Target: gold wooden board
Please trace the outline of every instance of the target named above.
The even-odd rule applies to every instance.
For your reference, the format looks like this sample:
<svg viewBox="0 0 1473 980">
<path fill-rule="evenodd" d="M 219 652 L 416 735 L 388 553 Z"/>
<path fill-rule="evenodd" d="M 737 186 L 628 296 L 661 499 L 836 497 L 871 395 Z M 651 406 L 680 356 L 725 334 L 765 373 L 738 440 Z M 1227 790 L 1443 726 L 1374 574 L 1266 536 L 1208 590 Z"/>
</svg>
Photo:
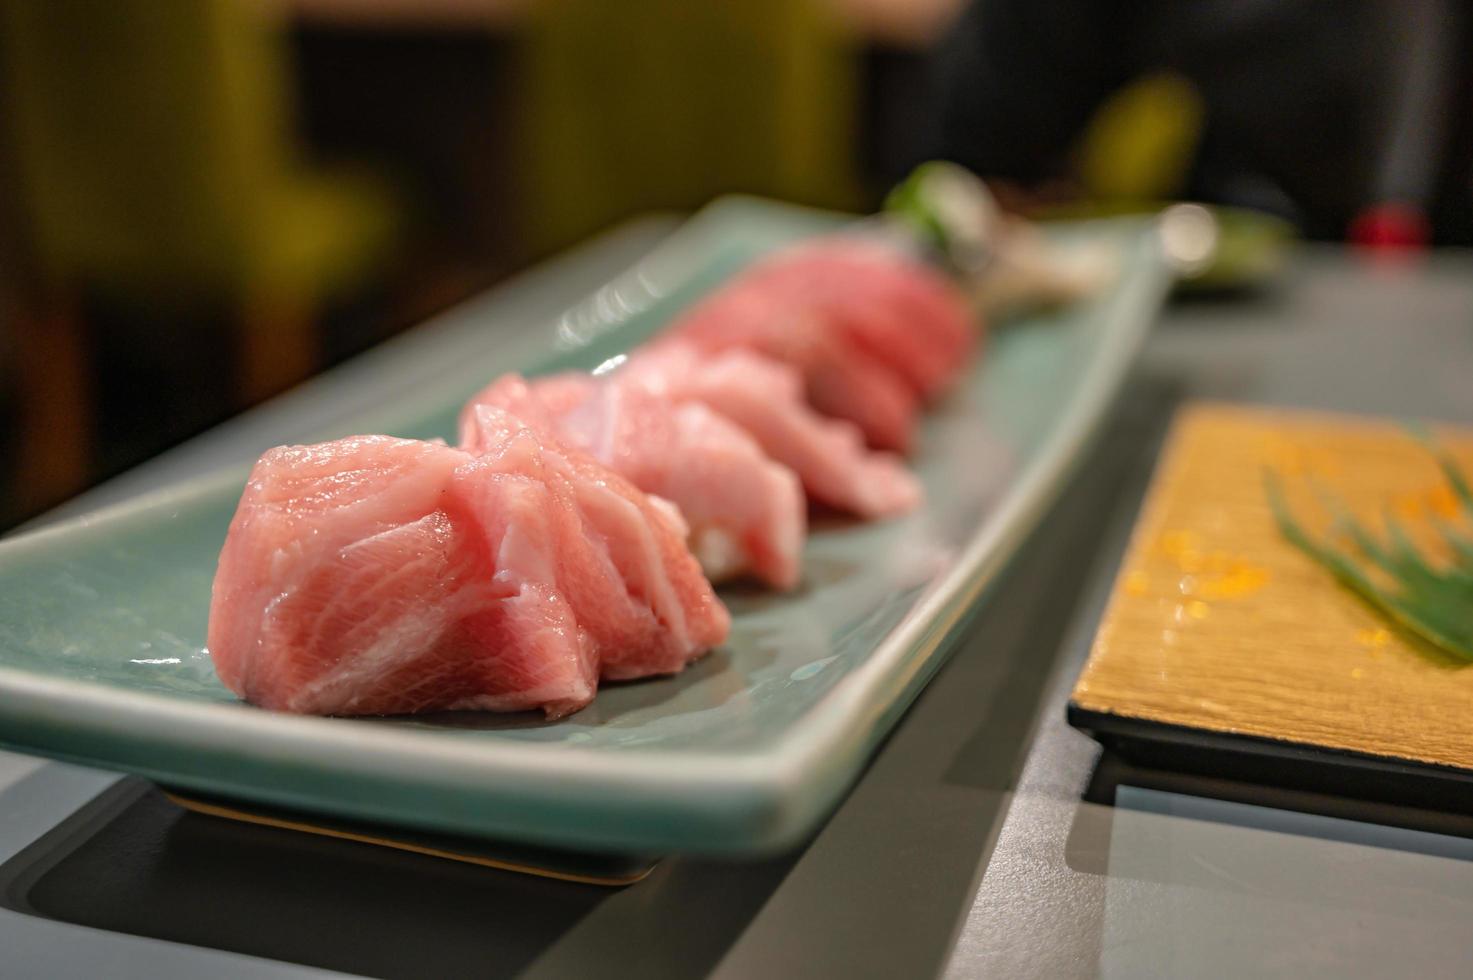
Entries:
<svg viewBox="0 0 1473 980">
<path fill-rule="evenodd" d="M 1071 698 L 1076 710 L 1232 736 L 1256 736 L 1294 745 L 1368 754 L 1402 762 L 1473 769 L 1473 667 L 1400 632 L 1280 536 L 1265 498 L 1263 472 L 1271 466 L 1284 475 L 1292 509 L 1318 534 L 1329 524 L 1318 486 L 1344 501 L 1367 525 L 1380 532 L 1388 508 L 1432 556 L 1438 549 L 1428 517 L 1454 515 L 1456 506 L 1430 454 L 1400 422 L 1201 404 L 1185 408 L 1175 421 L 1088 660 Z M 1435 436 L 1467 470 L 1473 470 L 1473 431 L 1432 427 Z"/>
</svg>

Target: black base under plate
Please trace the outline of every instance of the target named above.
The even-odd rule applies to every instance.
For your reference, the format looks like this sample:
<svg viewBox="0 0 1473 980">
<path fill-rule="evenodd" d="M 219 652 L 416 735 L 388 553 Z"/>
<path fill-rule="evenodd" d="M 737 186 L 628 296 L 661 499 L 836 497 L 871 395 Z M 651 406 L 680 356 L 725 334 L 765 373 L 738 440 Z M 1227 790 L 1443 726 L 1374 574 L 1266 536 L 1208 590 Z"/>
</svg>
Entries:
<svg viewBox="0 0 1473 980">
<path fill-rule="evenodd" d="M 616 887 L 631 884 L 648 876 L 659 859 L 555 850 L 519 844 L 438 835 L 405 828 L 392 828 L 203 796 L 192 792 L 163 790 L 169 801 L 194 813 L 278 829 L 350 841 L 495 869 L 578 883 Z"/>
<path fill-rule="evenodd" d="M 228 951 L 364 976 L 399 978 L 454 976 L 514 977 L 520 975 L 561 936 L 619 893 L 614 889 L 547 877 L 547 867 L 594 869 L 613 876 L 648 864 L 617 858 L 560 855 L 514 847 L 497 850 L 496 860 L 539 864 L 543 874 L 509 873 L 404 849 L 234 819 L 221 819 L 184 809 L 143 779 L 125 778 L 0 866 L 0 906 L 15 912 L 103 930 Z M 487 846 L 437 838 L 436 850 L 473 851 Z"/>
<path fill-rule="evenodd" d="M 1089 710 L 1071 702 L 1068 708 L 1068 723 L 1086 732 L 1129 763 L 1154 771 L 1177 771 L 1328 795 L 1465 815 L 1473 814 L 1473 771 L 1323 747 L 1310 746 L 1260 737 L 1208 731 Z"/>
</svg>

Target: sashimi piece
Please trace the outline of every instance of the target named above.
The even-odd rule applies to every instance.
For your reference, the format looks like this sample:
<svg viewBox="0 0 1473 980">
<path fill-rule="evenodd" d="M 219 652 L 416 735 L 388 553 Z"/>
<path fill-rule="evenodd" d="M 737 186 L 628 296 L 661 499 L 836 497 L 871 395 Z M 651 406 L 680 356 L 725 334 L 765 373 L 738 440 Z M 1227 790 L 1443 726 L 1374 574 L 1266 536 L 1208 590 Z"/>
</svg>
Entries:
<svg viewBox="0 0 1473 980">
<path fill-rule="evenodd" d="M 855 422 L 872 446 L 904 451 L 909 445 L 919 402 L 933 398 L 954 381 L 976 346 L 977 333 L 963 296 L 940 273 L 882 243 L 853 236 L 833 236 L 787 249 L 756 263 L 691 310 L 667 334 L 712 352 L 747 347 L 796 366 L 803 376 L 808 400 L 821 412 Z"/>
<path fill-rule="evenodd" d="M 476 405 L 490 405 L 556 425 L 560 436 L 621 474 L 641 489 L 673 502 L 688 525 L 688 541 L 708 577 L 714 581 L 749 574 L 780 589 L 792 588 L 798 580 L 806 517 L 801 486 L 791 470 L 770 460 L 746 433 L 698 402 L 677 403 L 615 376 L 604 380 L 577 372 L 528 381 L 508 374 L 471 399 L 461 414 L 461 446 L 472 451 L 480 451 Z"/>
<path fill-rule="evenodd" d="M 815 366 L 807 372 L 807 400 L 820 413 L 852 422 L 860 431 L 869 445 L 877 449 L 905 454 L 911 450 L 919 407 L 916 398 L 882 361 L 855 346 L 841 359 Z"/>
<path fill-rule="evenodd" d="M 796 587 L 800 578 L 802 549 L 807 530 L 807 506 L 802 486 L 793 470 L 771 459 L 745 431 L 698 402 L 687 402 L 674 407 L 675 440 L 674 453 L 658 461 L 659 470 L 646 477 L 669 499 L 676 502 L 691 525 L 690 544 L 699 561 L 717 580 L 748 574 L 782 591 Z"/>
<path fill-rule="evenodd" d="M 810 498 L 825 505 L 870 519 L 896 515 L 913 509 L 921 499 L 920 485 L 895 455 L 869 450 L 853 424 L 817 414 L 804 402 L 801 377 L 788 365 L 742 349 L 711 355 L 684 344 L 667 343 L 635 353 L 616 373 L 676 401 L 700 402 L 744 430 L 768 456 L 795 471 Z"/>
<path fill-rule="evenodd" d="M 904 452 L 910 446 L 919 406 L 915 393 L 896 372 L 844 337 L 836 328 L 832 313 L 811 297 L 794 297 L 785 290 L 770 289 L 760 279 L 743 276 L 699 303 L 650 346 L 658 347 L 673 342 L 688 344 L 711 353 L 749 349 L 794 366 L 804 380 L 807 399 L 820 412 L 855 423 L 871 446 Z"/>
<path fill-rule="evenodd" d="M 559 582 L 575 611 L 580 627 L 592 632 L 600 650 L 600 676 L 607 679 L 628 679 L 680 671 L 688 662 L 725 639 L 731 620 L 685 543 L 687 529 L 678 512 L 587 455 L 551 437 L 547 428 L 525 424 L 519 417 L 489 405 L 475 405 L 470 412 L 477 466 L 511 479 L 530 475 L 542 481 L 554 494 L 560 507 L 579 517 L 579 522 L 565 521 L 557 526 Z M 612 591 L 590 571 L 611 567 L 623 581 L 622 591 Z M 482 516 L 489 528 L 500 515 L 493 511 Z"/>
<path fill-rule="evenodd" d="M 478 457 L 440 444 L 363 435 L 316 446 L 284 447 L 266 452 L 251 474 L 222 551 L 213 591 L 208 632 L 209 650 L 222 683 L 250 702 L 279 710 L 324 714 L 390 714 L 462 709 L 517 710 L 541 708 L 552 718 L 576 710 L 591 701 L 599 678 L 669 672 L 723 638 L 729 621 L 667 518 L 643 511 L 647 551 L 614 558 L 615 540 L 595 530 L 581 509 L 574 480 L 614 484 L 635 495 L 615 474 L 580 472 L 578 463 L 508 465 L 509 452 Z M 535 434 L 513 420 L 497 419 L 501 450 L 515 444 L 524 459 L 538 455 Z M 624 568 L 653 562 L 669 562 L 669 570 L 626 581 Z M 650 602 L 656 578 L 683 582 Z M 545 456 L 566 452 L 549 441 Z"/>
<path fill-rule="evenodd" d="M 858 236 L 832 236 L 780 252 L 766 268 L 764 283 L 771 289 L 822 293 L 831 306 L 833 321 L 842 334 L 873 358 L 898 370 L 924 400 L 945 390 L 967 363 L 977 344 L 979 329 L 962 293 L 942 273 L 882 242 Z"/>
<path fill-rule="evenodd" d="M 467 706 L 473 701 L 508 710 L 543 706 L 552 714 L 575 710 L 593 697 L 598 663 L 579 643 L 572 613 L 554 591 L 519 590 L 495 579 L 495 557 L 483 533 L 450 499 L 472 457 L 460 451 L 427 443 L 370 436 L 319 445 L 268 450 L 253 470 L 222 551 L 211 604 L 208 643 L 217 672 L 228 688 L 262 706 L 304 713 L 381 714 Z"/>
</svg>

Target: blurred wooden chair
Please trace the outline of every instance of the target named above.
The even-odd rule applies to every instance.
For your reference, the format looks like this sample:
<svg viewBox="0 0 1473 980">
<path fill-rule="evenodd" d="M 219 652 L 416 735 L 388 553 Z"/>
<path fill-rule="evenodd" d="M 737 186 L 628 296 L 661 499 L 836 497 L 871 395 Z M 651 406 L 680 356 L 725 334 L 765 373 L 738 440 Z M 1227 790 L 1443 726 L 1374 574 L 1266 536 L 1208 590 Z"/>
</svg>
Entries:
<svg viewBox="0 0 1473 980">
<path fill-rule="evenodd" d="M 723 191 L 748 191 L 824 206 L 850 207 L 859 200 L 854 164 L 858 66 L 853 42 L 831 5 L 815 0 L 742 0 L 736 3 L 680 0 L 540 0 L 528 12 L 523 174 L 531 195 L 525 202 L 530 234 L 542 251 L 564 244 L 636 210 L 697 207 Z"/>
<path fill-rule="evenodd" d="M 325 302 L 363 283 L 384 257 L 395 228 L 395 206 L 389 190 L 368 175 L 309 168 L 299 159 L 291 132 L 289 78 L 284 38 L 270 3 L 235 0 L 0 0 L 0 55 L 25 239 L 42 285 L 42 300 L 17 346 L 31 378 L 81 373 L 76 299 L 84 291 L 142 310 L 233 309 L 239 326 L 237 383 L 242 401 L 255 401 L 306 377 L 315 365 L 315 316 Z M 69 436 L 40 427 L 30 438 L 54 443 Z M 56 423 L 78 426 L 79 409 L 54 413 Z"/>
</svg>

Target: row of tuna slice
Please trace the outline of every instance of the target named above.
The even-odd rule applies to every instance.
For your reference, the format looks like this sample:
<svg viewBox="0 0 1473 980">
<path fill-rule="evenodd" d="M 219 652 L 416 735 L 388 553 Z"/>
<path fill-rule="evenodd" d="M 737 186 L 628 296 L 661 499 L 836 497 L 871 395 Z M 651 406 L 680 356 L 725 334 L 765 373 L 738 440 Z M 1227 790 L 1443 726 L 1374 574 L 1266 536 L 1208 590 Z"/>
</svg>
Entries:
<svg viewBox="0 0 1473 980">
<path fill-rule="evenodd" d="M 809 502 L 865 520 L 898 515 L 918 505 L 921 488 L 896 454 L 909 448 L 919 407 L 940 394 L 966 364 L 978 332 L 961 296 L 939 272 L 882 244 L 838 236 L 806 243 L 758 262 L 611 370 L 536 378 L 503 375 L 470 400 L 459 418 L 458 446 L 372 435 L 270 450 L 256 463 L 230 527 L 214 583 L 207 642 L 220 680 L 245 700 L 268 708 L 316 714 L 395 714 L 458 709 L 541 710 L 556 718 L 589 704 L 600 682 L 674 673 L 726 638 L 731 620 L 710 582 L 744 576 L 785 591 L 798 584 Z"/>
</svg>

